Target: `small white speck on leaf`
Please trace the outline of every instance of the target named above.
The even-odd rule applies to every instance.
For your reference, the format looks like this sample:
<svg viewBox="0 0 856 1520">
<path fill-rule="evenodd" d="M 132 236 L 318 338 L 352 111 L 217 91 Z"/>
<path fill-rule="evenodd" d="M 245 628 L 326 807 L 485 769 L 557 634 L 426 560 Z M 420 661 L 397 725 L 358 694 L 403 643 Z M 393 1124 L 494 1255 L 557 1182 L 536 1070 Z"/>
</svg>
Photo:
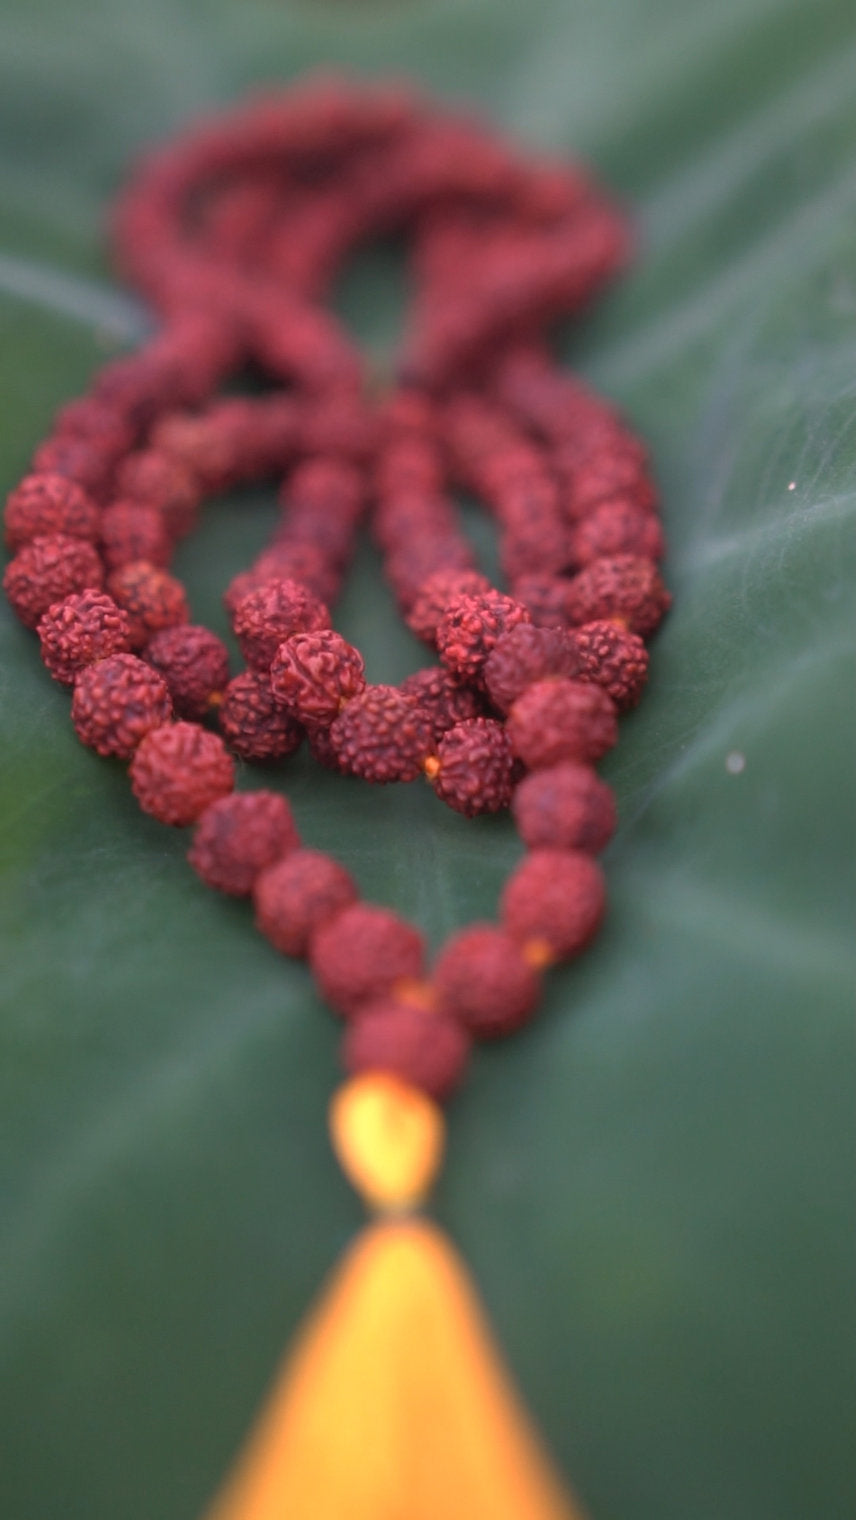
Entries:
<svg viewBox="0 0 856 1520">
<path fill-rule="evenodd" d="M 791 481 L 788 485 L 788 490 L 791 491 L 795 490 L 796 486 L 796 481 Z"/>
<path fill-rule="evenodd" d="M 728 773 L 734 775 L 742 773 L 746 765 L 746 759 L 744 754 L 740 751 L 734 750 L 727 755 L 725 762 L 725 767 Z"/>
</svg>

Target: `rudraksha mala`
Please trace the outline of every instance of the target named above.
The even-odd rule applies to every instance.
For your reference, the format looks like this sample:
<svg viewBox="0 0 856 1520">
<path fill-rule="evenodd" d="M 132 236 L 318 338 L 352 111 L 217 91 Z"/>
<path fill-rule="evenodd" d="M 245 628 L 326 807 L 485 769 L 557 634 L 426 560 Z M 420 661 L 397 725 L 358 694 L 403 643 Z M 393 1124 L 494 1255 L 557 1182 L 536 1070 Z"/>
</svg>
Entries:
<svg viewBox="0 0 856 1520">
<path fill-rule="evenodd" d="M 38 633 L 47 670 L 72 690 L 72 721 L 83 743 L 127 762 L 141 808 L 167 824 L 195 827 L 188 858 L 201 879 L 222 892 L 253 898 L 257 926 L 283 954 L 307 957 L 322 995 L 344 1020 L 343 1063 L 352 1077 L 334 1109 L 333 1136 L 347 1172 L 379 1210 L 419 1203 L 437 1163 L 435 1149 L 390 1190 L 380 1154 L 403 1115 L 436 1133 L 435 1105 L 460 1082 L 473 1040 L 507 1034 L 533 1017 L 545 968 L 580 953 L 599 929 L 606 898 L 597 857 L 615 829 L 615 801 L 594 767 L 616 741 L 618 714 L 637 703 L 647 674 L 647 641 L 670 603 L 658 569 L 664 545 L 646 450 L 611 405 L 552 363 L 545 334 L 589 302 L 628 259 L 626 219 L 577 165 L 522 156 L 468 117 L 439 110 L 407 88 L 358 87 L 324 78 L 210 120 L 145 160 L 119 204 L 113 228 L 119 268 L 157 309 L 162 326 L 141 350 L 104 367 L 84 397 L 64 407 L 6 506 L 6 592 L 19 619 Z M 348 871 L 300 839 L 286 800 L 275 790 L 235 791 L 236 760 L 278 762 L 306 742 L 321 764 L 377 784 L 427 779 L 442 800 L 466 816 L 510 807 L 527 852 L 503 890 L 498 923 L 473 924 L 452 936 L 428 971 L 422 935 L 387 907 L 363 902 Z M 224 642 L 193 621 L 184 588 L 168 569 L 175 544 L 193 530 L 204 497 L 259 478 L 280 480 L 281 516 L 268 547 L 226 587 L 225 601 L 247 668 L 233 676 Z M 406 236 L 412 293 L 397 375 L 374 401 L 360 355 L 324 303 L 349 253 L 366 239 Z M 332 628 L 330 611 L 366 519 L 405 622 L 439 658 L 398 686 L 367 684 L 361 655 Z M 455 491 L 475 494 L 496 521 L 504 591 L 480 573 L 456 512 Z M 216 1516 L 317 1518 L 313 1508 L 255 1509 L 247 1491 L 228 1498 Z M 366 1141 L 366 1112 L 383 1115 L 384 1139 Z M 250 373 L 253 393 L 224 394 L 226 382 Z M 517 1515 L 571 1514 L 567 1500 Z"/>
</svg>

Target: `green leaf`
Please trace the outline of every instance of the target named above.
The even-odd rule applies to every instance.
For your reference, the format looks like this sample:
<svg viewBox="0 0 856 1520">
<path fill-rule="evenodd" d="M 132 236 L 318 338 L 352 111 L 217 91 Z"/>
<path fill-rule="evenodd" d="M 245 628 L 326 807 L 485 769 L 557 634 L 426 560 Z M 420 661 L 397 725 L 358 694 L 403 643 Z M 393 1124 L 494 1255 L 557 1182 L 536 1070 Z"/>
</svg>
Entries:
<svg viewBox="0 0 856 1520">
<path fill-rule="evenodd" d="M 528 1032 L 480 1055 L 451 1116 L 450 1154 L 436 1209 L 468 1255 L 519 1381 L 558 1458 L 598 1520 L 844 1520 L 853 1513 L 850 1207 L 851 949 L 853 798 L 852 617 L 856 278 L 853 259 L 856 21 L 850 0 L 528 0 L 448 0 L 289 6 L 268 0 L 6 1 L 0 21 L 0 485 L 11 488 L 58 405 L 80 391 L 107 352 L 141 333 L 145 314 L 110 278 L 100 236 L 103 213 L 131 155 L 202 110 L 321 63 L 412 74 L 443 96 L 469 100 L 527 141 L 585 155 L 636 210 L 642 246 L 634 271 L 567 342 L 566 356 L 624 408 L 650 441 L 663 494 L 675 609 L 653 647 L 651 687 L 604 771 L 618 791 L 622 825 L 606 857 L 612 912 L 597 946 L 551 980 L 541 1016 Z M 360 1215 L 330 1156 L 323 1115 L 335 1078 L 338 1031 L 301 966 L 286 963 L 253 931 L 249 907 L 210 894 L 185 866 L 186 839 L 138 813 L 122 770 L 77 744 L 61 692 L 4 606 L 0 627 L 3 1006 L 0 1092 L 2 1441 L 0 1511 L 11 1520 L 193 1520 L 227 1464 L 285 1342 Z M 436 944 L 456 925 L 489 915 L 519 849 L 507 819 L 459 820 L 421 787 L 367 790 L 297 762 L 279 772 L 306 840 L 335 852 L 355 871 L 364 893 L 415 917 Z M 198 616 L 221 626 L 220 586 L 266 536 L 272 491 L 216 503 L 180 562 Z M 397 679 L 420 662 L 364 549 L 341 608 L 340 627 L 365 650 L 373 679 Z M 388 347 L 398 322 L 398 277 L 380 254 L 365 259 L 343 287 L 341 307 L 369 347 Z"/>
</svg>

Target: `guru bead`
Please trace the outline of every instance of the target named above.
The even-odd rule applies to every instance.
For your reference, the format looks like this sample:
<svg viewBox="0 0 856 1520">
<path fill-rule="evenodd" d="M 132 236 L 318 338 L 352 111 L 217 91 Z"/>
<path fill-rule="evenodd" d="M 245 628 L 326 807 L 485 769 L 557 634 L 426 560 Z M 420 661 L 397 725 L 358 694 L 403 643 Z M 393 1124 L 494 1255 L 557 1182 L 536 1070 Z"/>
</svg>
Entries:
<svg viewBox="0 0 856 1520">
<path fill-rule="evenodd" d="M 195 821 L 208 806 L 231 791 L 234 785 L 234 764 L 220 738 L 196 724 L 180 721 L 149 730 L 137 748 L 130 769 L 132 789 L 142 809 L 163 823 L 180 827 Z"/>
</svg>

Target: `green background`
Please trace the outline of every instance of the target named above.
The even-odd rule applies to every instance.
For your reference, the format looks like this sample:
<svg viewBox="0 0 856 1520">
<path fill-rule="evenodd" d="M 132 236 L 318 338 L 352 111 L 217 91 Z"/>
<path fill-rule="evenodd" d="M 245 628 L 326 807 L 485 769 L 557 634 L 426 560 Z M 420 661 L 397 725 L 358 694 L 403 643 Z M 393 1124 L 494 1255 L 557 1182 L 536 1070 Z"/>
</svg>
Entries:
<svg viewBox="0 0 856 1520">
<path fill-rule="evenodd" d="M 112 282 L 102 244 L 102 216 L 132 154 L 206 108 L 330 60 L 368 74 L 403 69 L 446 97 L 474 102 L 528 143 L 581 152 L 636 210 L 642 250 L 634 271 L 565 344 L 565 356 L 624 407 L 651 443 L 663 495 L 675 609 L 654 646 L 650 690 L 603 770 L 617 790 L 622 825 L 606 856 L 612 914 L 594 950 L 552 978 L 540 1018 L 524 1035 L 480 1055 L 451 1114 L 450 1153 L 436 1208 L 470 1259 L 517 1376 L 552 1447 L 597 1520 L 842 1520 L 854 1514 L 851 1212 L 852 606 L 856 359 L 856 15 L 850 0 L 497 0 L 289 6 L 276 0 L 3 0 L 0 40 L 0 487 L 12 487 L 59 404 L 80 391 L 104 356 L 141 333 L 141 312 Z M 14 1520 L 193 1520 L 228 1461 L 283 1345 L 361 1215 L 328 1151 L 323 1114 L 336 1074 L 337 1029 L 300 966 L 284 962 L 253 932 L 249 908 L 203 889 L 184 862 L 185 839 L 138 813 L 122 770 L 82 749 L 68 724 L 68 696 L 41 670 L 34 641 L 0 609 L 2 917 L 0 1351 L 0 1514 Z M 464 822 L 423 788 L 365 789 L 296 761 L 272 779 L 287 789 L 306 841 L 337 852 L 369 895 L 415 917 L 436 944 L 459 923 L 489 915 L 519 848 L 507 818 Z M 179 555 L 196 616 L 222 628 L 219 588 L 267 535 L 273 491 L 211 505 L 203 530 Z M 400 631 L 368 548 L 341 605 L 340 628 L 366 651 L 371 679 L 397 679 L 420 663 L 419 647 Z M 403 293 L 395 261 L 379 253 L 348 276 L 340 308 L 379 356 L 393 341 Z"/>
</svg>

